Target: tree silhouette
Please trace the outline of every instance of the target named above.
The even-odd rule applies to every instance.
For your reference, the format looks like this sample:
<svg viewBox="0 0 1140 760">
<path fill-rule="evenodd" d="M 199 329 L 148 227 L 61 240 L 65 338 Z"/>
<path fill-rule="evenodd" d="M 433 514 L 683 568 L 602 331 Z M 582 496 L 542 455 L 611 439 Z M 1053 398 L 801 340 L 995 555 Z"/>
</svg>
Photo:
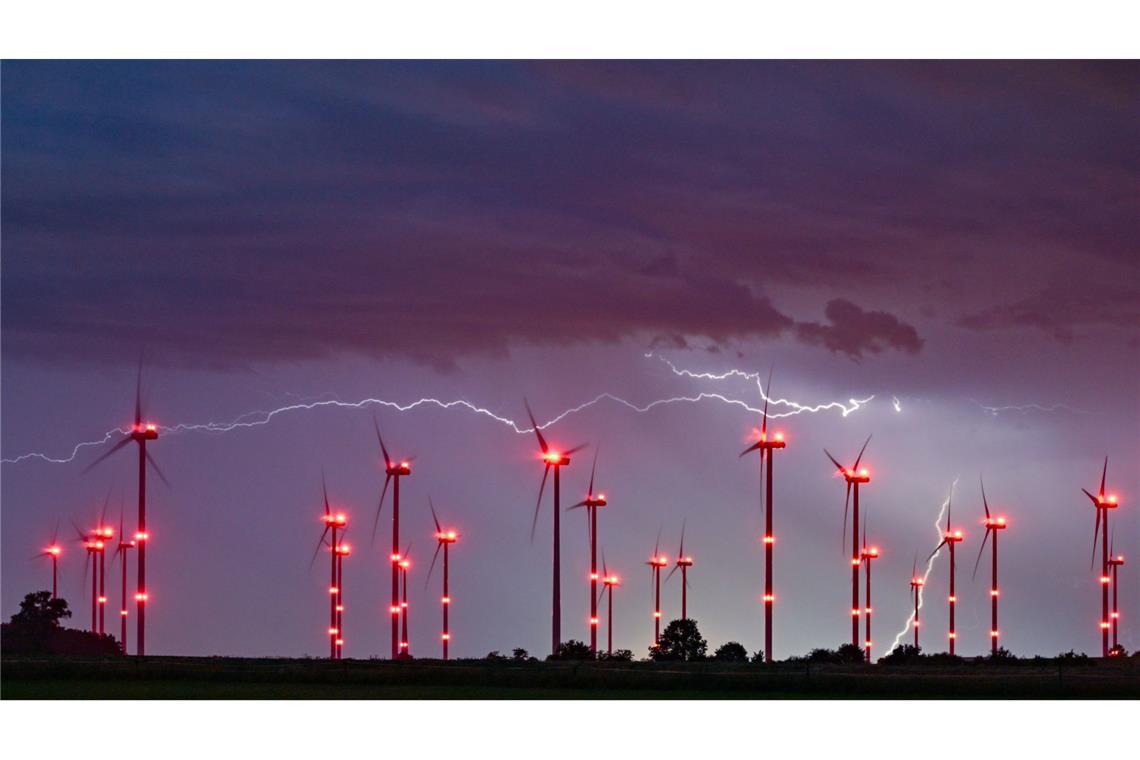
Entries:
<svg viewBox="0 0 1140 760">
<path fill-rule="evenodd" d="M 11 617 L 10 624 L 26 630 L 38 629 L 47 630 L 59 627 L 61 618 L 69 618 L 72 614 L 66 600 L 61 598 L 52 598 L 51 591 L 40 591 L 26 594 L 20 605 L 20 611 Z"/>
<path fill-rule="evenodd" d="M 712 659 L 723 662 L 746 662 L 748 659 L 747 651 L 742 644 L 733 641 L 724 644 L 716 650 Z"/>
<path fill-rule="evenodd" d="M 678 619 L 670 622 L 662 633 L 658 644 L 649 648 L 650 659 L 661 661 L 695 661 L 704 659 L 707 651 L 707 642 L 701 635 L 696 621 L 692 619 Z"/>
<path fill-rule="evenodd" d="M 917 662 L 921 660 L 921 648 L 908 644 L 900 644 L 893 649 L 889 654 L 880 659 L 880 663 L 890 665 L 912 663 Z"/>
<path fill-rule="evenodd" d="M 593 655 L 588 645 L 580 641 L 571 639 L 560 644 L 556 653 L 547 657 L 548 660 L 566 660 L 570 661 L 589 660 L 593 660 Z"/>
</svg>

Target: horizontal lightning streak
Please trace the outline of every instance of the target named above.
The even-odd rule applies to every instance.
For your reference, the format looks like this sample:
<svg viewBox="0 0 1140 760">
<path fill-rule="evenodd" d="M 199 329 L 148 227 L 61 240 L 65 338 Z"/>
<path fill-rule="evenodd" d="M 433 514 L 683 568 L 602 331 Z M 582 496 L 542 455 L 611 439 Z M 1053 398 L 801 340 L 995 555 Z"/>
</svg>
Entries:
<svg viewBox="0 0 1140 760">
<path fill-rule="evenodd" d="M 367 398 L 356 401 L 343 401 L 336 398 L 290 404 L 268 411 L 247 412 L 228 422 L 182 423 L 170 426 L 158 425 L 159 431 L 167 435 L 192 432 L 214 434 L 267 425 L 276 417 L 291 412 L 307 411 L 327 407 L 357 409 L 373 406 L 387 408 L 400 412 L 408 412 L 428 405 L 445 410 L 463 408 L 508 427 L 518 434 L 532 434 L 533 427 L 521 425 L 514 420 L 463 399 L 448 401 L 432 398 L 424 398 L 405 404 L 378 398 Z M 664 405 L 715 401 L 734 406 L 751 413 L 761 413 L 762 409 L 743 400 L 714 392 L 702 392 L 692 395 L 681 395 L 659 399 L 640 405 L 606 391 L 564 411 L 537 427 L 544 429 L 604 401 L 612 402 L 638 413 L 645 413 Z M 769 417 L 775 418 L 837 410 L 845 417 L 861 408 L 874 398 L 851 399 L 849 404 L 834 402 L 808 406 L 786 399 L 768 399 L 761 385 L 759 374 L 734 369 L 721 374 L 700 373 L 679 369 L 671 362 L 662 358 L 675 375 L 696 379 L 720 381 L 736 377 L 754 381 L 763 399 L 774 405 L 787 407 L 788 411 L 778 412 L 769 411 Z M 4 464 L 14 464 L 31 458 L 58 464 L 73 462 L 83 448 L 107 444 L 116 434 L 127 435 L 130 428 L 116 428 L 108 431 L 101 439 L 77 443 L 68 457 L 56 458 L 35 451 L 12 458 L 0 459 Z"/>
<path fill-rule="evenodd" d="M 1051 414 L 1060 411 L 1065 411 L 1076 414 L 1090 414 L 1087 410 L 1078 409 L 1063 403 L 1044 405 L 1033 403 L 1018 405 L 994 406 L 986 405 L 972 398 L 967 399 L 992 416 L 997 416 L 1004 412 L 1017 412 L 1023 415 L 1033 412 L 1039 412 Z"/>
<path fill-rule="evenodd" d="M 919 587 L 918 596 L 919 600 L 918 607 L 920 611 L 923 607 L 926 584 L 934 564 L 941 552 L 941 547 L 929 557 L 923 577 L 923 584 Z M 946 500 L 942 503 L 934 524 L 939 543 L 943 539 L 942 518 L 950 503 L 953 491 L 959 479 L 957 475 L 952 482 L 950 494 Z M 888 654 L 898 646 L 902 638 L 911 628 L 914 621 L 915 613 L 911 610 L 903 627 L 895 637 L 893 642 L 887 650 Z"/>
</svg>

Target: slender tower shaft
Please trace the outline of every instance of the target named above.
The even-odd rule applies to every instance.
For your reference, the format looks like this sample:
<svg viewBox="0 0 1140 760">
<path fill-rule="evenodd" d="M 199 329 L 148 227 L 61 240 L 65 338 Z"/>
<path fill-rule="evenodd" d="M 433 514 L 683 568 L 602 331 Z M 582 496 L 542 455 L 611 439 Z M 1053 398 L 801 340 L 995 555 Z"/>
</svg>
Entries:
<svg viewBox="0 0 1140 760">
<path fill-rule="evenodd" d="M 955 655 L 956 633 L 955 617 L 956 605 L 955 581 L 956 569 L 955 542 L 950 540 L 949 545 L 950 555 L 949 604 L 949 654 Z"/>
<path fill-rule="evenodd" d="M 765 648 L 765 663 L 771 663 L 773 655 L 773 609 L 774 601 L 773 568 L 774 535 L 773 522 L 773 477 L 774 449 L 768 449 L 767 454 L 767 469 L 765 487 L 766 497 L 765 534 L 764 538 L 765 558 L 764 604 Z"/>
<path fill-rule="evenodd" d="M 128 653 L 127 644 L 127 619 L 128 615 L 127 598 L 127 558 L 126 549 L 123 549 L 121 563 L 121 598 L 120 621 L 121 621 L 120 632 L 121 637 L 120 644 L 122 654 L 126 655 Z"/>
<path fill-rule="evenodd" d="M 611 584 L 608 600 L 607 625 L 607 655 L 612 655 L 613 649 L 613 602 L 614 590 Z"/>
<path fill-rule="evenodd" d="M 554 500 L 553 519 L 552 585 L 552 654 L 557 654 L 561 641 L 560 625 L 561 619 L 560 572 L 560 465 L 553 464 L 553 496 Z"/>
<path fill-rule="evenodd" d="M 655 600 L 654 617 L 654 644 L 658 646 L 660 638 L 661 612 L 661 587 L 660 566 L 655 564 L 653 569 L 655 590 L 654 595 Z"/>
<path fill-rule="evenodd" d="M 336 609 L 340 602 L 339 597 L 340 589 L 337 580 L 337 556 L 336 552 L 337 538 L 337 529 L 335 523 L 331 528 L 330 573 L 329 595 L 330 603 L 330 614 L 328 630 L 330 651 L 330 659 L 336 659 L 336 640 L 339 635 L 337 623 Z"/>
<path fill-rule="evenodd" d="M 52 568 L 52 597 L 54 601 L 58 596 L 57 590 L 58 586 L 58 562 L 57 558 L 54 554 L 51 556 Z"/>
<path fill-rule="evenodd" d="M 448 544 L 446 541 L 443 546 L 443 591 L 442 606 L 443 628 L 442 643 L 443 659 L 448 661 L 449 653 L 449 608 L 450 604 L 449 589 L 449 567 Z"/>
<path fill-rule="evenodd" d="M 1109 653 L 1109 565 L 1109 517 L 1110 509 L 1103 509 L 1102 554 L 1102 571 L 1100 581 L 1101 585 L 1102 605 L 1101 631 L 1102 643 L 1102 656 L 1107 657 Z"/>
<path fill-rule="evenodd" d="M 105 550 L 99 551 L 99 593 L 98 600 L 99 622 L 99 634 L 105 634 L 105 617 L 106 599 L 105 566 Z"/>
<path fill-rule="evenodd" d="M 865 599 L 866 603 L 865 614 L 865 639 L 864 643 L 865 651 L 865 658 L 868 663 L 871 662 L 871 656 L 872 636 L 871 632 L 872 624 L 871 580 L 871 574 L 872 562 L 868 558 L 865 562 L 865 580 L 866 590 Z"/>
<path fill-rule="evenodd" d="M 913 602 L 914 606 L 914 623 L 913 628 L 914 646 L 917 650 L 919 647 L 919 629 L 920 625 L 919 612 L 919 587 L 915 584 L 914 591 L 914 598 Z"/>
<path fill-rule="evenodd" d="M 996 655 L 999 639 L 998 616 L 998 600 L 999 596 L 998 583 L 998 539 L 999 531 L 993 530 L 991 586 L 991 654 Z"/>
<path fill-rule="evenodd" d="M 395 660 L 399 654 L 399 627 L 400 617 L 399 576 L 400 572 L 399 561 L 399 516 L 400 476 L 396 474 L 393 478 L 393 523 L 392 546 L 390 558 L 391 564 L 391 603 L 390 607 L 391 656 Z"/>
<path fill-rule="evenodd" d="M 137 615 L 136 627 L 137 649 L 137 655 L 141 657 L 145 655 L 145 613 L 147 600 L 146 579 L 146 557 L 147 545 L 149 541 L 146 524 L 146 438 L 138 439 L 139 451 L 138 523 L 138 555 L 136 601 Z"/>
<path fill-rule="evenodd" d="M 343 556 L 336 553 L 336 582 L 338 602 L 335 614 L 335 625 L 337 632 L 335 639 L 335 659 L 339 660 L 342 658 L 344 637 L 343 622 L 344 594 L 343 583 Z"/>
<path fill-rule="evenodd" d="M 98 571 L 96 563 L 96 556 L 94 552 L 90 550 L 89 555 L 91 561 L 92 573 L 91 598 L 91 633 L 98 633 L 97 606 L 97 593 Z"/>
<path fill-rule="evenodd" d="M 401 617 L 401 648 L 405 656 L 410 656 L 410 640 L 408 632 L 408 619 L 409 613 L 408 590 L 407 586 L 408 574 L 407 568 L 402 568 L 402 589 L 401 608 L 402 612 Z"/>
<path fill-rule="evenodd" d="M 1112 569 L 1112 616 L 1111 620 L 1112 626 L 1112 646 L 1115 651 L 1119 646 L 1118 633 L 1119 616 L 1118 599 L 1118 578 L 1119 564 L 1113 564 Z"/>
<path fill-rule="evenodd" d="M 688 619 L 687 612 L 687 565 L 682 565 L 682 619 L 686 620 Z"/>
<path fill-rule="evenodd" d="M 860 549 L 859 544 L 859 482 L 854 482 L 853 487 L 853 521 L 851 566 L 852 580 L 851 626 L 852 634 L 852 645 L 859 649 L 859 619 L 860 605 L 859 582 Z"/>
<path fill-rule="evenodd" d="M 597 583 L 598 579 L 596 546 L 597 540 L 597 506 L 587 506 L 590 537 L 590 617 L 589 625 L 591 654 L 596 657 L 597 651 L 597 628 L 598 624 L 597 603 Z M 591 499 L 593 494 L 589 494 Z"/>
</svg>

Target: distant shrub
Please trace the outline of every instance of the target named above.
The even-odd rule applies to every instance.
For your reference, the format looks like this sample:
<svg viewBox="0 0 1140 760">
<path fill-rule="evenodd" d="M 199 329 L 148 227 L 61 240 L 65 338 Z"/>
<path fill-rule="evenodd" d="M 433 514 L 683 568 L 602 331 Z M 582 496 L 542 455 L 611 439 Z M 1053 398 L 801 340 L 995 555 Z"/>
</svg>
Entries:
<svg viewBox="0 0 1140 760">
<path fill-rule="evenodd" d="M 656 661 L 697 661 L 705 659 L 707 648 L 707 642 L 701 635 L 696 621 L 692 619 L 678 619 L 670 622 L 662 633 L 658 644 L 650 647 L 649 652 L 650 658 Z"/>
<path fill-rule="evenodd" d="M 713 659 L 720 662 L 748 662 L 748 655 L 747 651 L 743 645 L 737 642 L 727 642 L 718 648 L 713 655 Z"/>
<path fill-rule="evenodd" d="M 594 657 L 589 646 L 583 642 L 571 639 L 560 644 L 556 653 L 548 656 L 547 660 L 562 661 L 575 661 L 592 660 Z"/>
<path fill-rule="evenodd" d="M 599 653 L 598 658 L 599 660 L 628 662 L 633 660 L 633 654 L 631 650 L 627 649 L 618 649 L 610 653 Z"/>
<path fill-rule="evenodd" d="M 879 660 L 879 664 L 892 665 L 911 664 L 919 662 L 922 658 L 921 647 L 917 647 L 913 645 L 903 644 L 894 648 L 890 653 Z"/>
</svg>

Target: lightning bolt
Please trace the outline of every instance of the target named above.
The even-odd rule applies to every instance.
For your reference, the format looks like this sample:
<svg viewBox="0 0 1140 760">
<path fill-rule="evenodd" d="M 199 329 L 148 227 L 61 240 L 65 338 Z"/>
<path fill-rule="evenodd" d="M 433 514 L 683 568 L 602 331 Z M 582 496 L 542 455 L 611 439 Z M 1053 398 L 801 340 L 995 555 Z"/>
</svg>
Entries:
<svg viewBox="0 0 1140 760">
<path fill-rule="evenodd" d="M 934 526 L 939 543 L 943 537 L 943 531 L 941 527 L 941 522 L 959 479 L 957 475 L 952 482 L 950 493 L 942 503 L 935 521 Z M 933 568 L 934 564 L 941 552 L 941 547 L 929 557 L 923 576 L 923 584 L 919 588 L 918 594 L 919 600 L 918 607 L 920 611 L 923 607 L 926 582 Z M 903 628 L 897 633 L 891 646 L 887 649 L 888 653 L 894 650 L 899 644 L 902 638 L 910 630 L 914 620 L 915 614 L 913 609 L 909 614 Z"/>
<path fill-rule="evenodd" d="M 901 408 L 901 403 L 897 396 L 892 396 L 892 404 L 894 409 L 896 413 L 901 413 L 902 409 Z"/>
<path fill-rule="evenodd" d="M 1033 412 L 1040 412 L 1050 414 L 1060 411 L 1065 411 L 1076 414 L 1089 414 L 1090 412 L 1061 403 L 1046 405 L 1031 403 L 1019 405 L 993 406 L 983 404 L 975 399 L 967 398 L 988 414 L 995 417 L 1004 412 L 1017 412 L 1023 415 Z"/>
<path fill-rule="evenodd" d="M 220 434 L 236 430 L 264 426 L 280 415 L 329 407 L 349 409 L 380 407 L 408 413 L 420 407 L 434 407 L 445 410 L 463 409 L 508 427 L 518 434 L 531 434 L 535 429 L 469 401 L 461 399 L 446 401 L 435 398 L 424 398 L 405 404 L 378 398 L 367 398 L 356 401 L 344 401 L 334 398 L 312 401 L 303 401 L 268 410 L 246 412 L 227 422 L 181 423 L 169 426 L 160 425 L 158 430 L 167 435 L 186 433 Z M 695 372 L 677 368 L 673 363 L 661 357 L 675 375 L 694 379 L 720 381 L 735 378 L 750 380 L 755 382 L 761 398 L 774 405 L 786 407 L 784 412 L 768 412 L 774 418 L 836 410 L 845 418 L 871 401 L 874 395 L 863 399 L 850 399 L 849 403 L 835 402 L 807 405 L 787 399 L 768 398 L 763 390 L 758 372 L 751 373 L 736 369 L 719 374 Z M 645 404 L 638 404 L 606 391 L 578 405 L 566 409 L 547 421 L 538 425 L 539 429 L 544 429 L 602 402 L 610 402 L 639 413 L 646 413 L 660 406 L 684 403 L 692 404 L 710 401 L 736 406 L 751 413 L 761 414 L 762 409 L 741 399 L 714 392 L 703 392 L 657 399 Z M 31 459 L 57 464 L 72 463 L 84 448 L 101 446 L 112 440 L 116 434 L 126 435 L 130 428 L 115 428 L 108 431 L 99 439 L 77 443 L 68 456 L 56 458 L 40 452 L 29 452 L 13 458 L 0 459 L 1 463 L 12 464 Z"/>
</svg>

